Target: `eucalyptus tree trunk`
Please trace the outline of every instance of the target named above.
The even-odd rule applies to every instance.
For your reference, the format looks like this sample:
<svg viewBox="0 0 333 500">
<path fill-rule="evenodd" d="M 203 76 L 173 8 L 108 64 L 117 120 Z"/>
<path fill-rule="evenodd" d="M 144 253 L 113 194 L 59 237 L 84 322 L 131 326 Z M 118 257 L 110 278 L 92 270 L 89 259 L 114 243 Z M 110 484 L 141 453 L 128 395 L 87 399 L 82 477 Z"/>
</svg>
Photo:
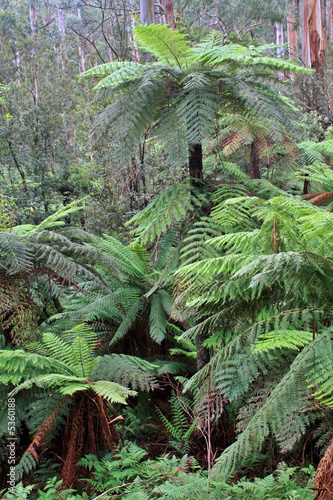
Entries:
<svg viewBox="0 0 333 500">
<path fill-rule="evenodd" d="M 140 0 L 140 18 L 142 22 L 143 25 L 148 24 L 146 25 L 154 24 L 155 20 L 154 13 L 154 0 Z"/>
<path fill-rule="evenodd" d="M 79 39 L 79 43 L 78 48 L 80 60 L 80 73 L 86 71 L 85 60 L 84 46 L 84 42 L 82 38 L 80 36 Z M 80 25 L 82 22 L 82 16 L 80 4 L 78 3 L 77 7 L 78 11 L 77 10 L 79 21 L 80 19 Z"/>
<path fill-rule="evenodd" d="M 33 57 L 32 56 L 33 62 L 34 81 L 35 91 L 35 103 L 37 104 L 39 96 L 38 75 L 38 61 L 36 57 L 36 49 L 33 47 L 32 51 Z M 35 0 L 29 0 L 29 12 L 31 31 L 32 38 L 34 39 L 35 35 L 36 12 Z"/>
<path fill-rule="evenodd" d="M 333 31 L 333 1 L 331 0 L 327 0 L 326 3 L 326 11 L 325 15 L 326 19 L 325 28 L 326 33 L 326 38 L 328 42 L 332 43 Z"/>
<path fill-rule="evenodd" d="M 163 15 L 162 20 L 163 24 L 168 24 L 170 28 L 175 29 L 175 25 L 174 10 L 173 0 L 161 0 L 161 5 L 163 9 Z"/>
<path fill-rule="evenodd" d="M 276 44 L 279 45 L 283 45 L 284 41 L 283 26 L 283 24 L 279 22 L 276 22 L 275 25 L 275 30 Z M 283 58 L 284 56 L 284 48 L 282 47 L 278 47 L 277 50 L 277 57 L 279 57 Z"/>
<path fill-rule="evenodd" d="M 58 26 L 61 39 L 60 50 L 60 54 L 62 69 L 65 72 L 67 69 L 67 50 L 65 42 L 65 21 L 63 9 L 62 9 L 60 0 L 56 0 L 56 7 L 58 19 Z"/>
<path fill-rule="evenodd" d="M 317 74 L 322 74 L 323 68 L 323 62 L 325 51 L 325 46 L 324 42 L 321 3 L 320 0 L 300 0 L 300 8 L 302 47 L 302 55 L 303 63 L 308 67 L 316 70 Z"/>
<path fill-rule="evenodd" d="M 289 11 L 287 19 L 287 33 L 288 41 L 289 59 L 294 59 L 297 55 L 297 36 L 295 16 L 295 1 L 293 0 L 291 5 Z M 291 73 L 291 80 L 295 82 L 295 74 Z"/>
<path fill-rule="evenodd" d="M 275 22 L 275 30 L 276 44 L 281 46 L 277 48 L 277 57 L 282 58 L 284 57 L 284 47 L 282 46 L 284 42 L 283 24 L 279 22 Z M 279 77 L 280 81 L 285 79 L 285 75 L 283 71 L 279 71 Z"/>
<path fill-rule="evenodd" d="M 36 13 L 35 4 L 35 0 L 30 0 L 29 3 L 29 12 L 31 31 L 33 35 L 35 31 Z"/>
</svg>

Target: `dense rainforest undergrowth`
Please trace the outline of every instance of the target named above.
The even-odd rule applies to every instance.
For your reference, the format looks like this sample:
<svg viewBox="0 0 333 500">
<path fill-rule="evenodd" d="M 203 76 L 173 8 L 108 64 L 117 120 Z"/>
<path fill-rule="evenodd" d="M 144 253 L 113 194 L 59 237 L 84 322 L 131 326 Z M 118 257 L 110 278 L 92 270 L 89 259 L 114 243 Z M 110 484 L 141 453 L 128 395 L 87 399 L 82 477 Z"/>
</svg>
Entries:
<svg viewBox="0 0 333 500">
<path fill-rule="evenodd" d="M 6 500 L 90 500 L 120 498 L 126 500 L 333 499 L 333 119 L 331 113 L 332 3 L 312 0 L 273 2 L 268 6 L 256 2 L 163 1 L 155 6 L 150 1 L 50 1 L 2 1 L 0 15 L 0 114 L 0 497 Z"/>
</svg>

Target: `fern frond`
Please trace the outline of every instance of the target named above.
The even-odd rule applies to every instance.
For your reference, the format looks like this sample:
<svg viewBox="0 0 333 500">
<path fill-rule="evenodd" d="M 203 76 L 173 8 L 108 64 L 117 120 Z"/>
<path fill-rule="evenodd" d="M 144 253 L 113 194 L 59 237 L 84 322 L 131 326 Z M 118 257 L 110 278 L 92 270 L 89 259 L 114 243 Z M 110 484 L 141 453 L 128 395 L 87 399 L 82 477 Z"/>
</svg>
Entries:
<svg viewBox="0 0 333 500">
<path fill-rule="evenodd" d="M 138 225 L 138 227 L 131 232 L 142 245 L 153 242 L 173 224 L 183 219 L 188 211 L 192 209 L 192 205 L 190 198 L 189 189 L 187 183 L 184 183 L 168 188 L 152 201 L 148 206 L 133 217 L 126 224 L 126 226 Z"/>
<path fill-rule="evenodd" d="M 177 30 L 170 30 L 167 25 L 158 24 L 156 25 L 152 24 L 149 26 L 136 26 L 133 31 L 134 38 L 141 48 L 158 58 L 159 61 L 174 66 L 183 67 L 192 51 L 189 44 L 185 39 L 185 36 Z"/>
<path fill-rule="evenodd" d="M 285 424 L 286 416 L 285 408 L 288 407 L 288 412 L 296 411 L 303 405 L 303 396 L 307 394 L 306 380 L 308 364 L 313 363 L 314 359 L 318 358 L 327 357 L 326 353 L 331 351 L 331 342 L 329 333 L 325 332 L 304 348 L 291 365 L 288 373 L 284 376 L 273 390 L 262 407 L 258 410 L 236 442 L 227 448 L 218 459 L 213 469 L 213 476 L 216 478 L 221 476 L 225 477 L 240 464 L 248 454 L 259 451 L 265 439 L 271 433 L 276 433 Z"/>
<path fill-rule="evenodd" d="M 31 248 L 30 248 L 15 235 L 8 233 L 0 232 L 0 268 L 3 268 L 10 275 L 16 274 L 22 271 L 25 272 L 29 271 L 33 266 L 33 253 Z"/>
<path fill-rule="evenodd" d="M 233 63 L 239 65 L 260 65 L 290 72 L 297 72 L 311 73 L 309 69 L 289 61 L 278 58 L 263 56 L 263 53 L 269 48 L 275 48 L 274 44 L 255 47 L 254 46 L 246 47 L 231 43 L 227 45 L 222 45 L 219 36 L 216 32 L 212 32 L 203 42 L 195 46 L 194 51 L 197 55 L 192 59 L 195 61 L 201 61 L 212 66 L 218 66 L 225 63 Z"/>
<path fill-rule="evenodd" d="M 158 365 L 149 362 L 137 357 L 120 354 L 112 354 L 101 357 L 97 366 L 92 374 L 92 378 L 95 379 L 111 380 L 126 387 L 131 386 L 134 390 L 138 389 L 150 391 L 158 387 L 158 383 L 155 377 L 155 372 L 158 367 Z"/>
<path fill-rule="evenodd" d="M 130 390 L 116 383 L 108 381 L 95 381 L 91 387 L 98 395 L 106 399 L 112 403 L 116 403 L 127 404 L 126 399 L 130 396 L 134 396 L 137 394 L 136 391 Z"/>
<path fill-rule="evenodd" d="M 111 341 L 109 345 L 112 345 L 120 340 L 125 336 L 135 320 L 144 303 L 143 299 L 140 298 L 134 302 L 130 308 L 126 313 L 126 315 L 122 321 Z"/>
</svg>

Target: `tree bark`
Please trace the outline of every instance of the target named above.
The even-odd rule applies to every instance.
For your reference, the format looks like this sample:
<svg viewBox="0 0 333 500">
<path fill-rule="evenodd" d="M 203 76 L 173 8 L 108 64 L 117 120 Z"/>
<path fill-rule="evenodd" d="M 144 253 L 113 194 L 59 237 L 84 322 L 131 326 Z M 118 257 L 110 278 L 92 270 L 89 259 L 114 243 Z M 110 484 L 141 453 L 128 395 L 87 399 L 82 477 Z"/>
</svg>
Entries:
<svg viewBox="0 0 333 500">
<path fill-rule="evenodd" d="M 300 4 L 301 14 L 300 12 L 301 24 L 302 48 L 302 55 L 303 63 L 308 67 L 316 70 L 317 74 L 322 74 L 323 68 L 323 63 L 325 51 L 325 47 L 323 33 L 322 13 L 320 0 L 301 0 Z"/>
<path fill-rule="evenodd" d="M 314 485 L 317 491 L 316 499 L 321 500 L 333 500 L 332 487 L 333 489 L 333 441 L 332 441 L 326 452 L 324 456 L 321 460 L 317 469 L 314 480 Z"/>
<path fill-rule="evenodd" d="M 283 45 L 284 41 L 283 26 L 283 24 L 279 22 L 276 22 L 275 24 L 275 28 L 276 44 L 279 45 Z M 283 58 L 284 56 L 284 48 L 282 47 L 278 47 L 277 50 L 277 57 Z"/>
<path fill-rule="evenodd" d="M 86 71 L 85 60 L 84 48 L 85 44 L 85 40 L 83 40 L 80 36 L 78 44 L 79 43 L 78 47 L 80 62 L 80 73 L 81 73 Z M 78 7 L 78 17 L 80 21 L 80 25 L 82 22 L 82 17 L 80 5 L 78 4 L 77 9 Z"/>
<path fill-rule="evenodd" d="M 33 47 L 32 51 L 33 57 L 33 70 L 34 74 L 35 96 L 35 104 L 37 104 L 39 97 L 38 73 L 38 61 L 36 57 L 36 50 L 34 46 Z M 35 34 L 36 13 L 35 0 L 30 0 L 29 3 L 29 12 L 31 31 L 32 38 L 34 38 Z"/>
<path fill-rule="evenodd" d="M 60 50 L 60 55 L 61 59 L 62 69 L 65 72 L 67 69 L 67 61 L 68 57 L 67 54 L 67 50 L 64 38 L 65 38 L 65 21 L 64 14 L 63 10 L 61 6 L 60 0 L 56 0 L 56 7 L 58 19 L 58 26 L 61 39 Z"/>
<path fill-rule="evenodd" d="M 288 41 L 289 59 L 293 59 L 293 58 L 297 57 L 297 32 L 295 28 L 296 24 L 295 17 L 295 1 L 293 0 L 291 5 L 289 11 L 287 19 L 287 33 Z M 295 75 L 293 72 L 291 75 L 291 81 L 295 81 Z"/>
<path fill-rule="evenodd" d="M 333 35 L 333 1 L 331 0 L 327 0 L 326 7 L 326 26 L 325 24 L 326 37 L 327 41 L 331 43 Z"/>
<path fill-rule="evenodd" d="M 155 20 L 154 15 L 154 0 L 140 0 L 140 18 L 142 22 L 143 25 L 148 24 L 146 25 L 154 24 Z"/>
<path fill-rule="evenodd" d="M 162 19 L 163 24 L 168 24 L 170 28 L 175 29 L 175 25 L 174 10 L 173 0 L 161 0 L 161 5 L 164 11 Z"/>
<path fill-rule="evenodd" d="M 29 8 L 30 24 L 32 33 L 34 34 L 35 30 L 36 15 L 35 4 L 35 0 L 30 0 L 29 4 Z"/>
<path fill-rule="evenodd" d="M 259 150 L 260 152 L 259 145 L 259 140 L 256 136 L 251 144 L 250 161 L 250 173 L 251 179 L 261 179 L 261 172 L 260 161 Z"/>
<path fill-rule="evenodd" d="M 203 163 L 202 144 L 195 144 L 190 147 L 189 152 L 189 174 L 191 181 L 192 185 L 196 185 L 199 180 L 203 179 Z"/>
</svg>

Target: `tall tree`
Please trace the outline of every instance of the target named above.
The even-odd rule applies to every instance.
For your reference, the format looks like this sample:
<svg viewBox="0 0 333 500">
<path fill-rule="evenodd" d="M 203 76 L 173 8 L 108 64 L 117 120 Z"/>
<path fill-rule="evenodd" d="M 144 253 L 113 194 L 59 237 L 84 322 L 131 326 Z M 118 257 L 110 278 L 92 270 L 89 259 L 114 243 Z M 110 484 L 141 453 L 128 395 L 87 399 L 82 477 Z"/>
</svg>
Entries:
<svg viewBox="0 0 333 500">
<path fill-rule="evenodd" d="M 163 9 L 163 23 L 168 25 L 173 29 L 176 27 L 174 13 L 174 7 L 173 0 L 161 0 L 161 5 Z"/>
<path fill-rule="evenodd" d="M 155 21 L 154 8 L 154 0 L 140 0 L 140 17 L 143 24 L 149 25 L 154 23 Z"/>
<path fill-rule="evenodd" d="M 323 28 L 321 4 L 320 0 L 301 0 L 300 5 L 301 32 L 302 46 L 302 58 L 305 65 L 309 68 L 315 69 L 318 74 L 321 74 L 323 69 L 323 63 L 325 52 L 325 48 L 323 32 Z"/>
<path fill-rule="evenodd" d="M 223 38 L 214 34 L 203 43 L 192 49 L 182 34 L 163 25 L 137 26 L 134 31 L 135 38 L 142 48 L 158 59 L 156 64 L 140 65 L 128 62 L 107 64 L 87 71 L 84 76 L 104 77 L 95 88 L 99 89 L 109 87 L 113 87 L 113 96 L 117 96 L 96 121 L 93 132 L 98 138 L 112 130 L 117 138 L 119 157 L 129 162 L 140 137 L 152 126 L 154 134 L 168 147 L 171 161 L 181 166 L 188 163 L 190 177 L 194 183 L 203 178 L 203 162 L 202 143 L 205 138 L 211 137 L 218 123 L 219 115 L 229 111 L 231 106 L 235 111 L 251 109 L 254 114 L 259 113 L 275 119 L 287 120 L 288 107 L 281 97 L 267 85 L 257 84 L 253 70 L 257 64 L 261 67 L 284 69 L 288 71 L 304 71 L 301 67 L 283 60 L 263 56 L 264 48 L 248 49 L 242 46 L 231 44 L 223 47 Z M 253 171 L 259 176 L 260 169 L 253 166 Z M 122 87 L 125 81 L 128 89 L 125 94 Z"/>
</svg>

